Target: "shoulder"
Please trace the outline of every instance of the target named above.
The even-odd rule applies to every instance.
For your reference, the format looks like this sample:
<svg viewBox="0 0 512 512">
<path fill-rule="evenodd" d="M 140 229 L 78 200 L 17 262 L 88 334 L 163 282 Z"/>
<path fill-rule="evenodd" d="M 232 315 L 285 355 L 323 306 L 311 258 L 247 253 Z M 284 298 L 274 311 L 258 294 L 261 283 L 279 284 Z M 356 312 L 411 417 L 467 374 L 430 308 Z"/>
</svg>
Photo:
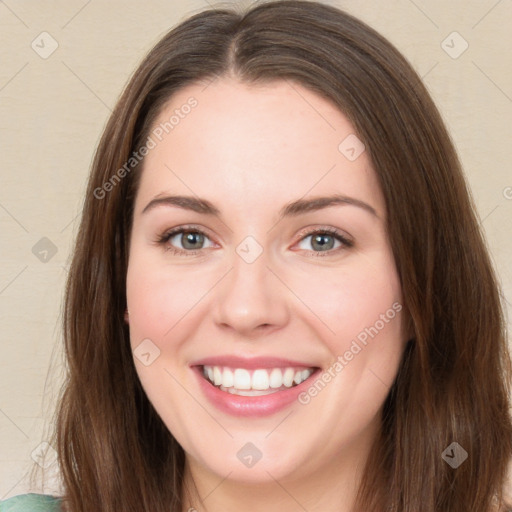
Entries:
<svg viewBox="0 0 512 512">
<path fill-rule="evenodd" d="M 61 508 L 60 509 L 61 500 L 57 497 L 46 495 L 30 493 L 16 496 L 0 502 L 0 512 L 60 512 Z"/>
</svg>

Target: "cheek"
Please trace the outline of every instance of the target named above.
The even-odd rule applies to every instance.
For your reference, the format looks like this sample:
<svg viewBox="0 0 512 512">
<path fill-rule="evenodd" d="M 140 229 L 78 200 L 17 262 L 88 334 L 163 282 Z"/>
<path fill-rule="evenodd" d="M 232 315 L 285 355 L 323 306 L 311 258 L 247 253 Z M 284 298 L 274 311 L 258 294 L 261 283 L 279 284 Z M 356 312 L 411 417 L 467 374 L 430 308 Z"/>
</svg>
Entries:
<svg viewBox="0 0 512 512">
<path fill-rule="evenodd" d="M 316 275 L 314 286 L 310 279 L 301 285 L 299 280 L 294 284 L 303 300 L 318 318 L 316 322 L 318 333 L 323 332 L 322 341 L 328 349 L 331 359 L 325 377 L 327 392 L 312 389 L 310 396 L 304 397 L 304 404 L 318 394 L 333 394 L 332 399 L 321 403 L 323 408 L 327 402 L 326 413 L 336 416 L 335 408 L 342 407 L 364 424 L 375 413 L 382 404 L 396 375 L 405 344 L 402 326 L 403 309 L 400 283 L 393 261 L 387 252 L 373 254 L 372 260 L 361 260 L 360 264 L 347 265 L 346 270 L 335 271 L 331 270 L 328 274 Z M 340 415 L 340 421 L 347 422 L 347 417 Z M 361 408 L 362 403 L 366 404 L 365 408 Z M 323 389 L 321 384 L 318 389 Z"/>
<path fill-rule="evenodd" d="M 158 340 L 162 340 L 194 307 L 200 297 L 204 295 L 208 288 L 208 275 L 199 276 L 178 268 L 168 271 L 159 264 L 153 265 L 147 262 L 133 258 L 129 265 L 127 277 L 127 300 L 129 312 L 131 337 L 133 342 L 142 337 Z"/>
<path fill-rule="evenodd" d="M 402 308 L 401 287 L 393 261 L 387 251 L 377 251 L 368 258 L 357 257 L 338 269 L 332 268 L 314 273 L 314 277 L 304 275 L 296 280 L 293 286 L 298 295 L 318 319 L 319 325 L 324 324 L 320 331 L 326 333 L 324 340 L 329 344 L 333 353 L 344 352 L 352 339 L 359 337 L 364 341 L 366 329 L 376 325 L 379 333 L 400 338 L 401 318 L 399 312 Z"/>
<path fill-rule="evenodd" d="M 315 418 L 315 425 L 322 425 L 332 433 L 335 446 L 339 447 L 360 435 L 362 430 L 371 429 L 379 423 L 379 415 L 399 369 L 403 348 L 400 338 L 400 323 L 401 313 L 393 310 L 387 322 L 380 319 L 360 331 L 352 325 L 345 326 L 329 344 L 332 359 L 324 369 L 319 378 L 300 394 L 298 399 L 306 414 L 311 418 Z M 324 445 L 320 444 L 318 449 L 322 450 Z M 338 436 L 341 431 L 343 436 Z"/>
</svg>

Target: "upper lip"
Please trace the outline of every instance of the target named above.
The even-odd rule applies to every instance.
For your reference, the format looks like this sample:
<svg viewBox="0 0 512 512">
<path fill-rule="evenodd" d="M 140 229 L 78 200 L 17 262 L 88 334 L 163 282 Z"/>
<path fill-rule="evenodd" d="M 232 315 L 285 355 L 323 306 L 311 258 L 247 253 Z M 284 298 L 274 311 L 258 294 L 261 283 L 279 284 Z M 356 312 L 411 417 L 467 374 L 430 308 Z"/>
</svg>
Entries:
<svg viewBox="0 0 512 512">
<path fill-rule="evenodd" d="M 219 355 L 203 358 L 195 361 L 189 366 L 223 366 L 233 368 L 258 369 L 265 368 L 280 368 L 293 367 L 316 368 L 315 365 L 301 361 L 294 360 L 277 357 L 268 357 L 264 356 L 252 357 L 241 357 L 233 355 Z"/>
</svg>

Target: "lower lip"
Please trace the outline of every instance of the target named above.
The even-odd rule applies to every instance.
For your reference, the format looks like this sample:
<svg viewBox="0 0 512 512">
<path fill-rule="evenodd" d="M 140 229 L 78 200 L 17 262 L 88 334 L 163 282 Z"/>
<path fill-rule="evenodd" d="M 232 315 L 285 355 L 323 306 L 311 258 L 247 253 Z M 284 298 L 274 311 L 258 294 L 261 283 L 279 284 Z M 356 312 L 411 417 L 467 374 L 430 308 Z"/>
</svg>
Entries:
<svg viewBox="0 0 512 512">
<path fill-rule="evenodd" d="M 309 387 L 313 379 L 321 371 L 318 369 L 305 381 L 296 386 L 280 391 L 271 393 L 267 395 L 255 396 L 245 396 L 235 395 L 221 390 L 206 380 L 203 376 L 201 367 L 196 366 L 192 368 L 197 376 L 201 390 L 210 401 L 214 405 L 223 412 L 236 416 L 249 417 L 266 416 L 271 415 L 285 408 L 297 400 L 300 393 Z"/>
</svg>

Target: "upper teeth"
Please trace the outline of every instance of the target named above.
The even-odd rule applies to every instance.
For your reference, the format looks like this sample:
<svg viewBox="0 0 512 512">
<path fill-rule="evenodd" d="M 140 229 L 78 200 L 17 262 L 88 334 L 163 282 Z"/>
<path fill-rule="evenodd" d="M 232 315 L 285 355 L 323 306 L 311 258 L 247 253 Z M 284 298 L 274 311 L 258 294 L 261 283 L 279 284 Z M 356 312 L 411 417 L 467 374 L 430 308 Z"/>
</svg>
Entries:
<svg viewBox="0 0 512 512">
<path fill-rule="evenodd" d="M 290 367 L 284 368 L 261 369 L 251 370 L 240 368 L 235 369 L 226 367 L 214 366 L 210 366 L 204 365 L 202 374 L 216 386 L 221 386 L 225 388 L 233 388 L 241 390 L 266 390 L 270 388 L 275 389 L 284 386 L 288 388 L 299 384 L 308 378 L 313 372 L 314 368 L 302 369 L 298 369 Z"/>
</svg>

